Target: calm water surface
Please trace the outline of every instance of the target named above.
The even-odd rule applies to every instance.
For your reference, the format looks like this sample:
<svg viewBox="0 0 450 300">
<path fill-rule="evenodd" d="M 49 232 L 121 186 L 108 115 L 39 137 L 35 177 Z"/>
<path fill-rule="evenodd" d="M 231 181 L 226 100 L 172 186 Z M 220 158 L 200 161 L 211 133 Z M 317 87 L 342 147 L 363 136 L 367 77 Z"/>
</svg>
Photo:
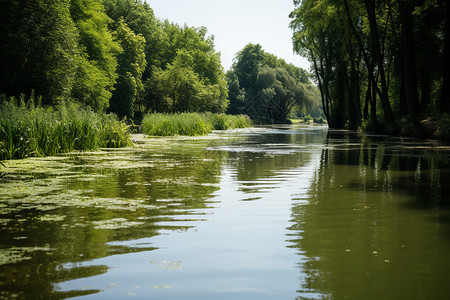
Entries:
<svg viewBox="0 0 450 300">
<path fill-rule="evenodd" d="M 84 299 L 450 299 L 450 148 L 436 142 L 378 136 L 364 136 L 342 131 L 330 131 L 324 127 L 286 127 L 255 128 L 221 133 L 199 138 L 147 138 L 135 136 L 136 147 L 131 148 L 7 162 L 0 179 L 0 299 L 59 299 L 75 297 Z"/>
</svg>

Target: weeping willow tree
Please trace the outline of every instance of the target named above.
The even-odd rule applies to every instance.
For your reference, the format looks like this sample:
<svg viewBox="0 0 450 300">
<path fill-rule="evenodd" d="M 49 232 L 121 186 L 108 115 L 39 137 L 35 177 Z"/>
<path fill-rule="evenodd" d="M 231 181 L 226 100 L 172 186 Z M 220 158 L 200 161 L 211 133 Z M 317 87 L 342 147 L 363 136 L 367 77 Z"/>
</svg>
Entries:
<svg viewBox="0 0 450 300">
<path fill-rule="evenodd" d="M 309 110 L 313 107 L 314 97 L 310 91 L 312 87 L 308 80 L 308 75 L 306 71 L 291 64 L 287 64 L 284 60 L 280 59 L 273 55 L 265 52 L 259 44 L 248 44 L 237 54 L 231 71 L 227 72 L 228 83 L 230 91 L 230 105 L 227 112 L 234 113 L 243 113 L 247 114 L 258 123 L 288 123 L 288 118 L 294 108 L 302 110 Z"/>
</svg>

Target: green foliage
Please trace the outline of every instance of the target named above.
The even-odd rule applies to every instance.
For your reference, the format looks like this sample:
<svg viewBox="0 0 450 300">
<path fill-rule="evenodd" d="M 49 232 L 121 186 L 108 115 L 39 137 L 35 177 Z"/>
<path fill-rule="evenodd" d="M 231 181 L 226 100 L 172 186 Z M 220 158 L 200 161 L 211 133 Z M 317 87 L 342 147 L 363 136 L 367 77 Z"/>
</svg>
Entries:
<svg viewBox="0 0 450 300">
<path fill-rule="evenodd" d="M 445 1 L 425 0 L 406 1 L 352 0 L 305 0 L 293 2 L 297 8 L 291 13 L 294 47 L 297 52 L 309 58 L 313 65 L 314 77 L 320 89 L 324 113 L 330 123 L 330 127 L 341 128 L 347 125 L 351 129 L 361 128 L 380 132 L 396 133 L 400 131 L 407 135 L 432 136 L 424 121 L 450 109 L 449 91 L 450 71 L 448 22 L 449 8 Z"/>
<path fill-rule="evenodd" d="M 250 118 L 246 115 L 233 115 L 232 117 L 231 128 L 245 128 L 250 127 L 254 124 L 253 123 Z"/>
<path fill-rule="evenodd" d="M 143 36 L 146 42 L 144 49 L 147 64 L 144 72 L 143 73 L 143 82 L 151 76 L 153 66 L 159 67 L 166 64 L 163 60 L 166 45 L 163 42 L 162 36 L 164 35 L 164 31 L 160 24 L 160 22 L 155 16 L 153 11 L 148 4 L 140 0 L 103 0 L 106 13 L 116 24 L 122 19 L 135 34 L 139 34 Z"/>
<path fill-rule="evenodd" d="M 0 5 L 0 91 L 10 96 L 19 96 L 22 92 L 29 95 L 33 89 L 37 94 L 42 96 L 45 104 L 56 104 L 67 100 L 70 96 L 75 77 L 76 63 L 79 57 L 79 50 L 76 26 L 69 15 L 70 0 L 53 1 L 45 0 L 15 1 L 1 0 Z"/>
<path fill-rule="evenodd" d="M 243 115 L 235 116 L 220 114 L 207 113 L 203 114 L 195 113 L 186 113 L 166 114 L 154 113 L 145 115 L 142 123 L 143 131 L 146 134 L 154 136 L 168 136 L 183 135 L 190 136 L 205 135 L 209 133 L 213 130 L 224 130 L 236 128 L 243 128 L 251 126 L 252 124 L 249 118 Z"/>
<path fill-rule="evenodd" d="M 323 117 L 319 117 L 317 118 L 313 118 L 313 122 L 316 124 L 327 124 L 327 122 Z"/>
<path fill-rule="evenodd" d="M 142 124 L 144 133 L 154 136 L 166 136 L 185 135 L 189 136 L 204 135 L 208 134 L 212 129 L 210 124 L 206 122 L 200 114 L 192 113 L 183 113 L 179 114 L 150 114 L 145 116 Z"/>
<path fill-rule="evenodd" d="M 0 54 L 0 66 L 0 91 L 10 96 L 18 96 L 23 93 L 30 95 L 32 90 L 43 97 L 43 103 L 49 105 L 55 105 L 74 99 L 96 110 L 104 110 L 107 106 L 116 77 L 116 56 L 120 49 L 117 43 L 113 41 L 111 34 L 107 27 L 110 19 L 104 14 L 101 0 L 23 1 L 9 1 L 3 0 L 1 4 L 2 9 L 0 13 Z"/>
<path fill-rule="evenodd" d="M 192 68 L 190 62 L 194 58 L 189 54 L 180 50 L 176 60 L 164 70 L 161 69 L 155 70 L 153 77 L 147 83 L 147 87 L 152 90 L 153 102 L 153 107 L 158 111 L 181 112 L 199 112 L 208 111 L 217 113 L 225 111 L 227 103 L 226 98 L 226 89 L 224 85 L 225 82 L 217 84 L 207 84 Z"/>
<path fill-rule="evenodd" d="M 345 90 L 345 85 L 341 80 L 349 75 L 346 74 L 350 58 L 348 49 L 344 49 L 344 45 L 347 45 L 349 31 L 346 25 L 345 13 L 342 9 L 342 5 L 336 6 L 331 5 L 331 0 L 322 0 L 320 1 L 303 1 L 291 14 L 292 21 L 291 26 L 295 31 L 293 38 L 295 51 L 307 57 L 313 62 L 316 80 L 319 84 L 324 102 L 324 112 L 328 119 L 331 127 L 342 127 L 348 117 L 347 111 L 342 108 L 348 106 L 346 102 L 349 96 Z"/>
<path fill-rule="evenodd" d="M 122 20 L 134 33 L 142 35 L 146 41 L 143 50 L 146 56 L 147 66 L 142 74 L 142 81 L 145 89 L 144 98 L 137 97 L 134 102 L 139 113 L 148 110 L 155 112 L 198 112 L 202 111 L 219 112 L 224 112 L 228 104 L 227 97 L 227 84 L 220 60 L 220 54 L 215 51 L 213 37 L 207 37 L 207 29 L 203 27 L 197 28 L 186 26 L 181 26 L 165 21 L 160 21 L 156 19 L 152 10 L 146 3 L 140 0 L 104 0 L 107 14 L 117 23 Z M 133 89 L 125 89 L 130 84 L 126 84 L 124 88 L 129 94 Z M 121 95 L 118 99 L 124 99 Z"/>
<path fill-rule="evenodd" d="M 232 68 L 236 75 L 239 81 L 240 85 L 246 89 L 248 93 L 253 89 L 256 81 L 258 72 L 258 68 L 263 65 L 264 56 L 264 52 L 261 45 L 257 44 L 248 44 L 240 51 L 236 55 Z"/>
<path fill-rule="evenodd" d="M 225 130 L 239 128 L 246 128 L 252 126 L 252 122 L 248 116 L 244 115 L 235 115 L 219 114 L 207 113 L 203 115 L 203 116 L 207 122 L 211 124 L 214 130 Z"/>
<path fill-rule="evenodd" d="M 313 123 L 314 120 L 309 114 L 304 117 L 304 122 L 308 124 L 311 123 Z"/>
<path fill-rule="evenodd" d="M 115 86 L 115 90 L 110 101 L 110 111 L 116 114 L 120 117 L 124 117 L 133 118 L 134 112 L 134 105 L 143 95 L 144 88 L 142 81 L 142 77 L 146 64 L 144 49 L 145 45 L 145 40 L 141 35 L 137 35 L 129 28 L 125 22 L 122 19 L 118 22 L 115 34 L 116 39 L 118 40 L 123 50 L 121 54 L 118 57 L 118 79 Z"/>
<path fill-rule="evenodd" d="M 73 21 L 76 23 L 79 36 L 79 42 L 81 50 L 81 54 L 78 58 L 77 67 L 74 85 L 72 91 L 72 97 L 92 108 L 97 111 L 106 109 L 109 105 L 113 87 L 117 78 L 116 70 L 117 66 L 117 61 L 116 56 L 120 53 L 121 49 L 120 45 L 114 41 L 111 33 L 108 28 L 110 20 L 105 13 L 101 0 L 72 0 L 70 10 Z"/>
<path fill-rule="evenodd" d="M 78 150 L 89 150 L 104 147 L 122 147 L 130 144 L 129 135 L 126 124 L 117 120 L 114 115 L 107 115 L 103 113 L 96 113 L 90 110 L 82 109 L 78 105 L 72 104 L 58 106 L 57 108 L 36 106 L 33 97 L 26 104 L 22 95 L 19 103 L 13 98 L 8 101 L 4 101 L 0 108 L 0 159 L 13 159 L 31 156 L 40 156 L 53 155 Z"/>
<path fill-rule="evenodd" d="M 245 99 L 246 95 L 245 90 L 241 88 L 238 78 L 233 71 L 229 70 L 226 74 L 228 85 L 229 93 L 228 91 L 229 107 L 228 105 L 227 113 L 235 115 L 244 113 L 245 107 Z"/>
<path fill-rule="evenodd" d="M 273 55 L 265 52 L 260 45 L 248 44 L 236 56 L 232 71 L 227 72 L 230 105 L 228 109 L 228 113 L 244 113 L 250 115 L 252 119 L 259 123 L 265 124 L 269 123 L 288 123 L 288 117 L 291 113 L 293 109 L 310 111 L 314 105 L 315 98 L 308 88 L 308 74 L 302 69 L 289 64 Z"/>
<path fill-rule="evenodd" d="M 153 67 L 153 73 L 146 83 L 146 105 L 154 112 L 199 112 L 206 111 L 218 113 L 224 112 L 228 105 L 227 95 L 228 97 L 227 84 L 220 61 L 220 56 L 214 49 L 213 38 L 206 38 L 206 28 L 181 27 L 166 21 L 161 24 L 163 29 L 162 42 L 165 46 L 165 56 L 161 61 L 166 63 Z"/>
<path fill-rule="evenodd" d="M 145 111 L 165 112 L 184 111 L 197 111 L 224 112 L 228 104 L 228 89 L 219 54 L 214 50 L 214 38 L 207 35 L 207 29 L 182 26 L 157 19 L 149 5 L 141 0 L 63 0 L 59 1 L 41 0 L 22 1 L 18 0 L 0 0 L 0 66 L 0 93 L 17 97 L 23 93 L 30 96 L 32 90 L 43 97 L 43 104 L 54 106 L 65 102 L 76 101 L 97 111 L 112 111 L 122 118 L 140 120 Z"/>
</svg>

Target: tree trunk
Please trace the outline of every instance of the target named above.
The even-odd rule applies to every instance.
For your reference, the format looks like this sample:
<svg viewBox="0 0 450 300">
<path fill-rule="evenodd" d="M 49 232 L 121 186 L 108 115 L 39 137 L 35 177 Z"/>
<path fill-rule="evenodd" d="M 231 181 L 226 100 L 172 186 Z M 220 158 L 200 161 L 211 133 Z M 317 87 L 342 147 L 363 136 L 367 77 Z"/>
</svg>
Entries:
<svg viewBox="0 0 450 300">
<path fill-rule="evenodd" d="M 450 10 L 448 2 L 442 0 L 442 5 L 444 6 L 445 16 L 445 40 L 444 44 L 443 67 L 443 80 L 440 101 L 440 107 L 442 112 L 450 113 L 450 31 Z"/>
<path fill-rule="evenodd" d="M 413 30 L 413 26 L 411 18 L 412 14 L 409 8 L 408 3 L 404 0 L 399 0 L 399 7 L 400 19 L 402 27 L 401 32 L 401 40 L 403 52 L 403 67 L 402 71 L 404 80 L 405 96 L 408 112 L 415 128 L 419 133 L 423 133 L 424 129 L 422 125 L 419 121 L 419 113 L 420 107 L 417 89 L 417 74 L 415 58 L 415 51 Z"/>
<path fill-rule="evenodd" d="M 349 107 L 349 111 L 350 117 L 349 115 L 350 122 L 352 126 L 352 129 L 357 129 L 361 124 L 362 115 L 361 114 L 361 109 L 359 87 L 359 79 L 357 67 L 355 62 L 357 59 L 355 55 L 353 47 L 351 45 L 349 46 L 351 63 L 350 72 L 351 70 L 350 82 L 348 88 Z"/>
<path fill-rule="evenodd" d="M 375 80 L 372 75 L 372 82 L 371 84 L 372 88 L 371 107 L 370 113 L 371 115 L 371 119 L 373 126 L 373 128 L 376 133 L 380 133 L 383 131 L 382 127 L 379 123 L 377 119 L 377 110 L 376 106 L 377 100 L 377 88 Z"/>
<path fill-rule="evenodd" d="M 408 113 L 405 94 L 405 79 L 403 75 L 402 76 L 403 72 L 401 72 L 400 92 L 399 99 L 399 113 L 401 117 L 406 116 Z M 404 58 L 403 60 L 404 55 L 402 47 L 400 47 L 400 49 L 398 57 L 398 61 L 400 68 L 400 70 L 404 70 Z"/>
<path fill-rule="evenodd" d="M 330 122 L 329 117 L 328 103 L 328 99 L 326 99 L 326 95 L 325 94 L 324 89 L 320 75 L 318 69 L 317 62 L 315 58 L 313 58 L 314 68 L 319 85 L 319 88 L 321 93 L 322 105 L 324 113 L 325 116 L 328 122 Z"/>
<path fill-rule="evenodd" d="M 428 74 L 423 66 L 420 66 L 419 69 L 420 79 L 421 97 L 421 101 L 420 106 L 421 104 L 421 111 L 423 111 L 431 102 L 431 87 L 429 78 Z"/>
<path fill-rule="evenodd" d="M 372 43 L 373 48 L 374 52 L 374 59 L 378 65 L 378 69 L 380 73 L 381 84 L 382 92 L 381 97 L 381 102 L 384 113 L 385 118 L 387 123 L 393 124 L 395 123 L 395 119 L 389 100 L 388 91 L 384 66 L 383 56 L 381 52 L 380 42 L 376 20 L 375 5 L 374 0 L 364 0 L 365 5 L 370 27 Z"/>
<path fill-rule="evenodd" d="M 358 72 L 359 67 L 356 65 L 355 60 L 352 60 L 352 64 L 353 80 L 354 80 L 353 84 L 354 98 L 353 98 L 355 110 L 356 111 L 357 125 L 360 126 L 361 124 L 362 116 L 361 112 L 360 91 L 360 85 L 359 70 Z M 358 63 L 359 65 L 360 58 L 358 58 Z"/>
<path fill-rule="evenodd" d="M 371 85 L 372 81 L 370 79 L 368 82 L 368 87 L 366 92 L 364 108 L 363 113 L 363 117 L 366 121 L 369 117 L 369 104 L 371 101 Z"/>
</svg>

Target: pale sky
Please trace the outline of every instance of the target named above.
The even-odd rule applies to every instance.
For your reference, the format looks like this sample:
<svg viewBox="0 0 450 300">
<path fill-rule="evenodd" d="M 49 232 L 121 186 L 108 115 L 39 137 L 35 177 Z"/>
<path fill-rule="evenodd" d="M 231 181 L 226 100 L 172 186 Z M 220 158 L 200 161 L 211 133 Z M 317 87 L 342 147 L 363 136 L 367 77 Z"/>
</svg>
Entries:
<svg viewBox="0 0 450 300">
<path fill-rule="evenodd" d="M 309 71 L 310 63 L 304 58 L 292 52 L 292 33 L 288 26 L 290 21 L 289 14 L 294 8 L 292 0 L 145 0 L 154 11 L 156 17 L 160 19 L 167 19 L 172 22 L 195 27 L 203 26 L 208 28 L 208 35 L 215 35 L 215 49 L 220 52 L 223 66 L 226 70 L 230 69 L 235 53 L 243 49 L 247 43 L 261 44 L 264 50 L 286 60 L 287 62 L 303 68 Z"/>
</svg>

